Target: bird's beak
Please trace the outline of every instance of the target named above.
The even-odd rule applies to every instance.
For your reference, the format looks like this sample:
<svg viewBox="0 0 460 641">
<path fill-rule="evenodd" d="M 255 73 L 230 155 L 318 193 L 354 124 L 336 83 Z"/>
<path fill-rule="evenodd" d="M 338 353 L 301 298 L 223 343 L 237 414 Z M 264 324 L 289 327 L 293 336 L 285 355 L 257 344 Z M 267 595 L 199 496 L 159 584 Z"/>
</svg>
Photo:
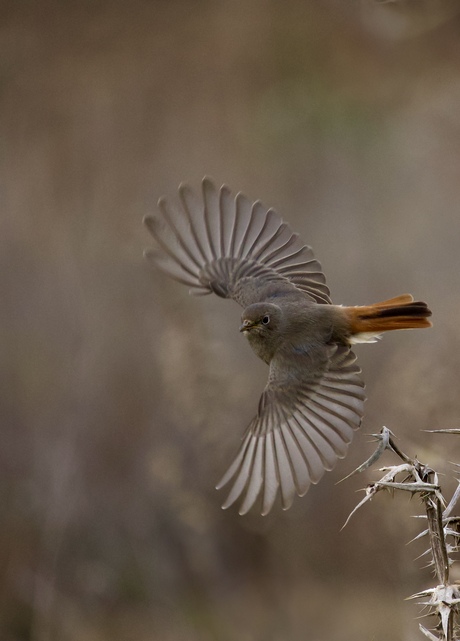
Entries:
<svg viewBox="0 0 460 641">
<path fill-rule="evenodd" d="M 250 330 L 255 325 L 251 321 L 246 319 L 243 322 L 240 326 L 239 331 L 241 332 L 245 332 Z"/>
</svg>

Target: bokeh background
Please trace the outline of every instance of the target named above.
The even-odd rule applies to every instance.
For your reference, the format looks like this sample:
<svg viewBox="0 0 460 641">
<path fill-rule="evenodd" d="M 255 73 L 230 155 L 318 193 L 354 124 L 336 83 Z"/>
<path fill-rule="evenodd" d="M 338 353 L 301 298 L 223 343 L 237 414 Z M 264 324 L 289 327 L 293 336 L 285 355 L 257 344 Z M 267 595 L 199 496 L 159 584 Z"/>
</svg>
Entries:
<svg viewBox="0 0 460 641">
<path fill-rule="evenodd" d="M 418 501 L 380 495 L 340 529 L 374 472 L 334 485 L 373 451 L 367 435 L 387 424 L 398 436 L 402 448 L 445 473 L 443 484 L 454 484 L 452 461 L 460 461 L 460 445 L 454 437 L 426 435 L 422 429 L 460 426 L 459 244 L 460 240 L 460 8 L 457 0 L 356 1 L 184 0 L 4 1 L 0 5 L 0 316 L 1 320 L 0 545 L 0 640 L 5 641 L 345 641 L 357 639 L 418 640 L 417 607 L 403 599 L 434 581 L 424 559 L 414 560 L 425 545 L 405 545 L 418 531 Z M 198 187 L 205 173 L 277 209 L 317 252 L 336 303 L 365 304 L 406 292 L 428 302 L 435 316 L 433 330 L 392 334 L 376 345 L 357 347 L 368 389 L 367 416 L 346 460 L 284 514 L 279 508 L 266 518 L 219 509 L 224 496 L 212 489 L 234 454 L 266 381 L 266 371 L 237 332 L 240 310 L 234 303 L 211 297 L 190 299 L 185 288 L 150 270 L 141 253 L 151 240 L 140 222 L 164 193 L 173 195 L 182 180 Z"/>
</svg>

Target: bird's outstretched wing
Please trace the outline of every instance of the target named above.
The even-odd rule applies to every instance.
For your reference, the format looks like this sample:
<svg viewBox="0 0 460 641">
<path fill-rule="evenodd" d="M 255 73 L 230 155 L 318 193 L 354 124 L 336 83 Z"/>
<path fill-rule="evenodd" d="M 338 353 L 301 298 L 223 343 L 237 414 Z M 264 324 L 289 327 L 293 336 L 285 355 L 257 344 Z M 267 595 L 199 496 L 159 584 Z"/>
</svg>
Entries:
<svg viewBox="0 0 460 641">
<path fill-rule="evenodd" d="M 270 366 L 269 381 L 260 399 L 258 414 L 249 425 L 235 460 L 217 486 L 218 490 L 233 479 L 233 484 L 223 508 L 231 506 L 240 496 L 244 497 L 239 512 L 244 515 L 252 506 L 263 490 L 262 514 L 266 514 L 272 509 L 279 488 L 283 509 L 290 508 L 296 493 L 303 497 L 311 483 L 316 484 L 327 470 L 332 470 L 338 459 L 344 457 L 355 430 L 361 425 L 365 395 L 359 367 L 355 364 L 356 357 L 348 348 L 336 345 L 319 347 L 314 351 L 300 353 L 294 350 L 279 362 L 275 357 Z"/>
<path fill-rule="evenodd" d="M 180 185 L 179 190 L 180 201 L 177 205 L 162 197 L 158 203 L 161 216 L 148 216 L 143 220 L 159 246 L 156 250 L 147 250 L 146 255 L 160 269 L 175 279 L 189 286 L 191 293 L 206 294 L 213 292 L 224 298 L 233 298 L 244 307 L 267 298 L 273 286 L 278 294 L 295 289 L 301 290 L 318 303 L 330 303 L 329 292 L 319 262 L 315 259 L 311 248 L 303 244 L 299 238 L 273 209 L 267 209 L 258 201 L 252 203 L 240 192 L 235 197 L 225 184 L 218 190 L 209 178 L 203 178 L 201 199 L 186 185 Z"/>
</svg>

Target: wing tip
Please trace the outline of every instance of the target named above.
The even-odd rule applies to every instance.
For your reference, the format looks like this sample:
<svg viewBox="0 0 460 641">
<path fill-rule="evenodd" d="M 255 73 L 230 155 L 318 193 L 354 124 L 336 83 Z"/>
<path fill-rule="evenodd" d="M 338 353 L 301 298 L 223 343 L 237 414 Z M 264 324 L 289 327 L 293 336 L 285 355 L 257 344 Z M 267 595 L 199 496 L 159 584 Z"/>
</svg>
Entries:
<svg viewBox="0 0 460 641">
<path fill-rule="evenodd" d="M 232 191 L 228 185 L 224 183 L 225 184 L 222 184 L 219 191 L 220 191 L 221 196 L 223 195 L 232 196 L 233 192 Z"/>
<path fill-rule="evenodd" d="M 234 497 L 231 497 L 231 492 L 224 502 L 221 506 L 222 510 L 226 510 L 232 506 L 238 498 L 238 496 Z"/>
<path fill-rule="evenodd" d="M 281 506 L 283 511 L 285 511 L 289 510 L 292 506 L 294 501 L 294 497 L 291 499 L 290 499 L 286 502 L 283 501 Z"/>
<path fill-rule="evenodd" d="M 143 224 L 153 236 L 155 232 L 155 228 L 156 220 L 154 216 L 150 214 L 148 214 L 143 216 L 142 221 Z"/>
<path fill-rule="evenodd" d="M 185 182 L 182 182 L 179 184 L 178 191 L 181 197 L 182 196 L 187 193 L 185 192 L 193 193 L 193 190 L 189 184 Z"/>
<path fill-rule="evenodd" d="M 163 196 L 160 196 L 157 202 L 157 207 L 161 210 L 164 208 L 167 203 L 167 198 L 165 195 L 161 195 Z"/>
<path fill-rule="evenodd" d="M 208 191 L 217 191 L 216 180 L 215 182 L 214 178 L 209 175 L 205 175 L 202 180 L 201 182 L 203 193 L 207 192 Z"/>
</svg>

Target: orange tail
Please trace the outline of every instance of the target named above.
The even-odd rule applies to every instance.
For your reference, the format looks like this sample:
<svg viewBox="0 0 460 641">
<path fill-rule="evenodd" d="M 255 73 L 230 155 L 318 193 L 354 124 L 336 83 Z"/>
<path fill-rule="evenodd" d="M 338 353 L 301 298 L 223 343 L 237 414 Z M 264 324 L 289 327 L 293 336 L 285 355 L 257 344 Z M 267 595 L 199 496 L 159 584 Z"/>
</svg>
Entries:
<svg viewBox="0 0 460 641">
<path fill-rule="evenodd" d="M 414 302 L 412 295 L 405 294 L 394 298 L 368 306 L 344 307 L 349 320 L 349 327 L 352 338 L 352 342 L 359 342 L 358 335 L 363 334 L 368 337 L 363 340 L 370 340 L 382 332 L 401 329 L 428 328 L 433 325 L 427 318 L 432 315 L 425 302 Z"/>
</svg>

